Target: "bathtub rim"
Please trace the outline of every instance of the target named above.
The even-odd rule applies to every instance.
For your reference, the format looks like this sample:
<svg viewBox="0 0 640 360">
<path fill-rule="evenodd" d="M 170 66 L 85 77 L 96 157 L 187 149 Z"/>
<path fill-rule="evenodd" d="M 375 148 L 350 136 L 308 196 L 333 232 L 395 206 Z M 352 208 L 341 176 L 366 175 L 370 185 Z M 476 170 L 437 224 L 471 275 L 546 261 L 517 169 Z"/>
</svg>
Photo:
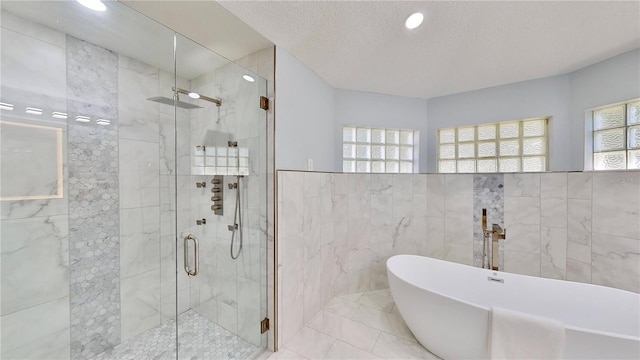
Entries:
<svg viewBox="0 0 640 360">
<path fill-rule="evenodd" d="M 410 285 L 439 296 L 471 306 L 486 311 L 491 312 L 491 308 L 486 307 L 463 300 L 456 297 L 444 294 L 440 292 L 424 288 L 424 287 L 406 279 L 400 276 L 389 266 L 392 259 L 407 257 L 427 259 L 427 261 L 431 261 L 442 262 L 472 268 L 478 270 L 483 270 L 496 276 L 501 273 L 512 275 L 558 282 L 569 282 L 579 284 L 582 286 L 603 287 L 618 291 L 634 294 L 640 297 L 640 294 L 622 289 L 614 288 L 602 285 L 583 283 L 567 280 L 562 280 L 539 277 L 486 269 L 480 268 L 473 266 L 425 256 L 405 254 L 391 256 L 386 262 L 387 271 L 392 273 L 398 279 Z M 592 329 L 563 324 L 567 330 L 589 333 L 597 335 L 608 336 L 640 342 L 640 336 L 635 336 Z"/>
</svg>

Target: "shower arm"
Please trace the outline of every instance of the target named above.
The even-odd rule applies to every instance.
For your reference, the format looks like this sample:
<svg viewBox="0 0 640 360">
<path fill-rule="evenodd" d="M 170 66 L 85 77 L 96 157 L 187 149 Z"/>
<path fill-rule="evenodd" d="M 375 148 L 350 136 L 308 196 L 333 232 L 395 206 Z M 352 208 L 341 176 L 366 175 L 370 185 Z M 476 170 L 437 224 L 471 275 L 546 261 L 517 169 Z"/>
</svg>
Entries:
<svg viewBox="0 0 640 360">
<path fill-rule="evenodd" d="M 220 107 L 222 103 L 222 100 L 217 98 L 212 98 L 207 96 L 201 95 L 199 95 L 199 99 L 205 100 L 216 104 L 216 106 Z M 189 95 L 190 91 L 180 88 L 172 87 L 172 90 L 178 94 L 182 94 Z"/>
</svg>

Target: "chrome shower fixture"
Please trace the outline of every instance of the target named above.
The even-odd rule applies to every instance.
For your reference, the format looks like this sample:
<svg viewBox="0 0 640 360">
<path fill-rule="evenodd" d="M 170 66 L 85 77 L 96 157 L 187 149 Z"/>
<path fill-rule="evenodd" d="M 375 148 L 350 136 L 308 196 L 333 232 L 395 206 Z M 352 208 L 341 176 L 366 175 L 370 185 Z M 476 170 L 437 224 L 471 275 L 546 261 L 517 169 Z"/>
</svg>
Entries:
<svg viewBox="0 0 640 360">
<path fill-rule="evenodd" d="M 220 107 L 222 103 L 222 99 L 213 98 L 206 96 L 187 90 L 173 87 L 174 97 L 173 99 L 166 97 L 162 96 L 149 98 L 147 100 L 156 102 L 168 105 L 190 110 L 191 109 L 195 109 L 202 108 L 202 106 L 197 105 L 189 103 L 190 102 L 181 101 L 178 94 L 185 94 L 194 99 L 200 99 L 211 102 L 216 104 L 217 107 Z"/>
<path fill-rule="evenodd" d="M 222 100 L 217 98 L 213 98 L 191 91 L 180 88 L 177 88 L 173 87 L 172 90 L 178 94 L 183 94 L 187 95 L 192 98 L 196 99 L 200 99 L 211 102 L 216 104 L 216 106 L 220 107 L 222 103 Z"/>
</svg>

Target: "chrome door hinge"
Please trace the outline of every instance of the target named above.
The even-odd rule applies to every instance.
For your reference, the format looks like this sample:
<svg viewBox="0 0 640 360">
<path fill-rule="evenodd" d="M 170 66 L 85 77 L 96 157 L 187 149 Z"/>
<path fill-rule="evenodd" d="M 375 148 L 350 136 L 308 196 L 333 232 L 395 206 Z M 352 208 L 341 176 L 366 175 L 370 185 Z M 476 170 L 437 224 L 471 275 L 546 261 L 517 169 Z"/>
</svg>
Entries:
<svg viewBox="0 0 640 360">
<path fill-rule="evenodd" d="M 269 110 L 269 100 L 267 97 L 261 96 L 260 99 L 260 108 L 264 110 Z"/>
<path fill-rule="evenodd" d="M 261 334 L 263 334 L 267 331 L 269 330 L 270 322 L 269 323 L 269 318 L 265 318 L 260 322 L 260 326 Z"/>
</svg>

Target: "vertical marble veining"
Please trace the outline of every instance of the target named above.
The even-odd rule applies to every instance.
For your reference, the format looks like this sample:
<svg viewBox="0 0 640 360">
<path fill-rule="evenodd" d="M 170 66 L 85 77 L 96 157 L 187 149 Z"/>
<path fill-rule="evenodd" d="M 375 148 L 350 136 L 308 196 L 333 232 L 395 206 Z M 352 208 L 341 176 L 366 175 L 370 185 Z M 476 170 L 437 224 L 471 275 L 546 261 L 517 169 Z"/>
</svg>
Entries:
<svg viewBox="0 0 640 360">
<path fill-rule="evenodd" d="M 69 218 L 71 353 L 73 359 L 87 358 L 101 353 L 120 342 L 120 260 L 118 154 L 118 107 L 117 84 L 118 78 L 117 55 L 108 50 L 67 35 L 67 108 L 70 114 L 68 131 L 69 171 Z M 85 124 L 73 120 L 76 115 L 90 116 L 94 121 Z M 95 123 L 98 118 L 110 120 L 110 125 L 102 126 Z"/>
</svg>

